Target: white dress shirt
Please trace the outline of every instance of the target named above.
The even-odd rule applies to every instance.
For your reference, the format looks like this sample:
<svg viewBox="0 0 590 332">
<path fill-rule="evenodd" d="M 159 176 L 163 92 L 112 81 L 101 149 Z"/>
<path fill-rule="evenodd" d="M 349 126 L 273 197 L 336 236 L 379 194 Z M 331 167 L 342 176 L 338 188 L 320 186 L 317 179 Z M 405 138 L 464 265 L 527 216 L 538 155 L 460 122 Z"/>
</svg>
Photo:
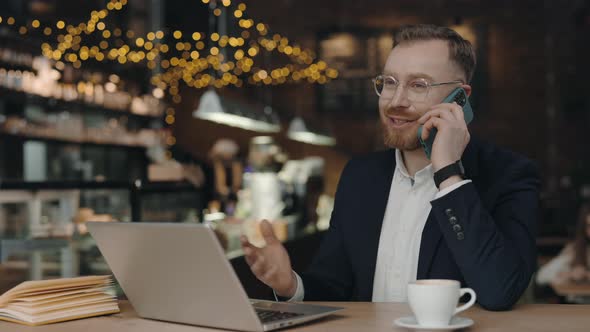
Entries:
<svg viewBox="0 0 590 332">
<path fill-rule="evenodd" d="M 407 302 L 407 284 L 416 280 L 418 263 L 422 232 L 431 209 L 430 201 L 443 196 L 461 186 L 472 181 L 464 180 L 440 191 L 436 188 L 433 178 L 433 170 L 431 164 L 419 171 L 412 177 L 408 174 L 400 150 L 395 150 L 396 163 L 387 205 L 381 230 L 373 288 L 372 302 Z M 302 280 L 299 275 L 295 274 L 297 281 L 297 288 L 294 296 L 288 301 L 302 301 L 304 297 L 304 289 Z"/>
</svg>

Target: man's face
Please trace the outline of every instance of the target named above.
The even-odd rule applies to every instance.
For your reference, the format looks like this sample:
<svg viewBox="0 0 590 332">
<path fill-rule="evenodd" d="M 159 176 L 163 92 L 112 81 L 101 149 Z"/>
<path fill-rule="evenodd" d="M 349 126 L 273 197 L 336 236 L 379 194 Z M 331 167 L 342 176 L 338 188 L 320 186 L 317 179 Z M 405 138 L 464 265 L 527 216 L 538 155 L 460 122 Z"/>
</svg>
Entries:
<svg viewBox="0 0 590 332">
<path fill-rule="evenodd" d="M 446 42 L 438 40 L 419 41 L 400 44 L 391 51 L 382 74 L 392 76 L 399 81 L 400 85 L 391 98 L 379 97 L 379 110 L 385 145 L 402 150 L 416 150 L 420 145 L 417 137 L 418 125 L 417 120 L 429 110 L 432 106 L 440 103 L 454 89 L 460 86 L 469 87 L 465 85 L 454 84 L 431 87 L 423 100 L 411 100 L 408 96 L 406 84 L 419 79 L 424 79 L 429 83 L 435 83 L 459 80 L 464 81 L 464 75 L 457 65 L 449 60 L 449 50 Z"/>
</svg>

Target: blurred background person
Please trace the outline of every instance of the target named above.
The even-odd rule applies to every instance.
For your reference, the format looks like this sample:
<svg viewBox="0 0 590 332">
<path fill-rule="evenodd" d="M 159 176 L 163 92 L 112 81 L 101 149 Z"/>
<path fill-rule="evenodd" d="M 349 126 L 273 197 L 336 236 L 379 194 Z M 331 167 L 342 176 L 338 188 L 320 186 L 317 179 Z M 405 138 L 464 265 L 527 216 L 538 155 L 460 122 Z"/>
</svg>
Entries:
<svg viewBox="0 0 590 332">
<path fill-rule="evenodd" d="M 538 285 L 557 285 L 569 283 L 590 283 L 590 271 L 588 268 L 590 264 L 590 202 L 586 202 L 580 207 L 578 220 L 573 241 L 566 245 L 559 254 L 539 269 L 536 279 Z M 579 303 L 590 303 L 590 296 L 579 296 L 568 296 L 567 301 Z"/>
<path fill-rule="evenodd" d="M 232 140 L 224 138 L 216 141 L 211 150 L 209 155 L 212 163 L 214 176 L 214 200 L 220 205 L 218 209 L 232 216 L 237 198 L 237 193 L 242 186 L 243 165 L 239 157 L 239 146 Z"/>
</svg>

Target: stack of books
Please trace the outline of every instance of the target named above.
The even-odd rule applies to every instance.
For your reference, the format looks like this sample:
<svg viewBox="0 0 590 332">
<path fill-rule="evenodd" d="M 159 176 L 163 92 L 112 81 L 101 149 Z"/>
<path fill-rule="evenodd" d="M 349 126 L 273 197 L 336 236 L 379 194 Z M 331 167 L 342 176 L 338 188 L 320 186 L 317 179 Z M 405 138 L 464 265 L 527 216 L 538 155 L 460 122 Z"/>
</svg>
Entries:
<svg viewBox="0 0 590 332">
<path fill-rule="evenodd" d="M 0 320 L 4 320 L 31 326 L 41 325 L 120 312 L 111 276 L 85 276 L 87 277 L 68 278 L 49 280 L 23 282 L 0 296 Z"/>
</svg>

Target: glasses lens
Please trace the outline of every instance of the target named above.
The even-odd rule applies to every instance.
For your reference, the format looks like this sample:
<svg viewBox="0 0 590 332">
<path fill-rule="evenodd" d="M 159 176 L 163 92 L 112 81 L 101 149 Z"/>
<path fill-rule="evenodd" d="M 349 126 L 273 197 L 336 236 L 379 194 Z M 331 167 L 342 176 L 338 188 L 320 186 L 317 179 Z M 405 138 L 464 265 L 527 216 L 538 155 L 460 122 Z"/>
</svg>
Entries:
<svg viewBox="0 0 590 332">
<path fill-rule="evenodd" d="M 408 99 L 415 101 L 422 101 L 426 99 L 428 93 L 429 87 L 428 81 L 421 79 L 410 81 L 407 87 L 408 91 Z"/>
<path fill-rule="evenodd" d="M 378 76 L 373 80 L 375 91 L 378 96 L 381 96 L 383 89 L 384 83 L 383 76 L 379 75 L 381 76 Z"/>
</svg>

